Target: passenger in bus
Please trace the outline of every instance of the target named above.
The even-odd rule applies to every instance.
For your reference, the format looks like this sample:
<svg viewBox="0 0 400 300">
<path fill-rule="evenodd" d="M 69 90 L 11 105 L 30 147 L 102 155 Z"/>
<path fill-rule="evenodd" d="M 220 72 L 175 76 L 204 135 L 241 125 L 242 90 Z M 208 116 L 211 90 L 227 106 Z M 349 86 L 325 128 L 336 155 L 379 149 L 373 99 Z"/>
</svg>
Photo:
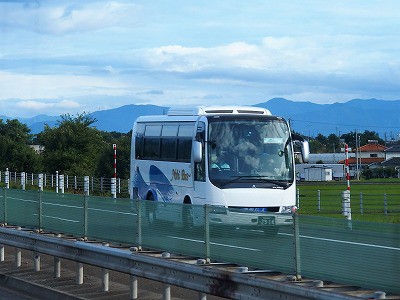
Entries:
<svg viewBox="0 0 400 300">
<path fill-rule="evenodd" d="M 226 151 L 218 151 L 218 153 L 213 155 L 212 156 L 211 168 L 220 171 L 224 170 L 227 171 L 232 170 L 233 165 L 234 165 L 232 161 L 233 158 L 231 154 L 230 156 Z"/>
</svg>

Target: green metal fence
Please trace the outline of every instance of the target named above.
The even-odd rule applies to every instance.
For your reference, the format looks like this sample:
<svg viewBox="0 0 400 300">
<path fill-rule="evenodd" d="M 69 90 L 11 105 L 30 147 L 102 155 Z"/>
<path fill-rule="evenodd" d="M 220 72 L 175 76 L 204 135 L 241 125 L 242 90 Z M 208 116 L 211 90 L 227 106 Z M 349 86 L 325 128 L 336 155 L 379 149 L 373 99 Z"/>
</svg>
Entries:
<svg viewBox="0 0 400 300">
<path fill-rule="evenodd" d="M 344 219 L 302 215 L 293 215 L 287 225 L 279 227 L 279 232 L 274 226 L 258 225 L 243 227 L 214 221 L 232 215 L 257 220 L 261 213 L 219 209 L 209 206 L 198 206 L 125 199 L 66 194 L 26 190 L 3 189 L 0 198 L 0 219 L 2 223 L 21 226 L 96 240 L 161 250 L 183 255 L 190 255 L 210 261 L 232 263 L 268 272 L 278 272 L 327 281 L 396 293 L 400 293 L 400 224 L 394 224 L 351 221 Z"/>
</svg>

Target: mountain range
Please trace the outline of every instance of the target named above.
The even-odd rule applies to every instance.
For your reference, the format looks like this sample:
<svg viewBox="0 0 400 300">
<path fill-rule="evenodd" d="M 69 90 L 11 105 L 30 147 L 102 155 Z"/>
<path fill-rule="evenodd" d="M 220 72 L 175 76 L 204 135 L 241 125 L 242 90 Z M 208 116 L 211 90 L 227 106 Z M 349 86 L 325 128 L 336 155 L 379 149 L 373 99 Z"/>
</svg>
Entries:
<svg viewBox="0 0 400 300">
<path fill-rule="evenodd" d="M 309 136 L 315 136 L 320 133 L 324 135 L 334 134 L 338 135 L 355 131 L 364 132 L 365 130 L 377 132 L 382 139 L 400 139 L 400 100 L 389 101 L 385 100 L 369 99 L 354 99 L 344 103 L 322 104 L 318 104 L 310 102 L 303 102 L 293 101 L 281 98 L 274 98 L 269 101 L 252 105 L 255 106 L 266 108 L 274 115 L 282 116 L 289 121 L 293 130 L 302 134 Z M 92 125 L 101 130 L 106 131 L 129 132 L 136 118 L 143 115 L 165 114 L 169 107 L 150 105 L 134 105 L 132 104 L 112 109 L 93 112 L 89 115 L 98 120 Z M 56 126 L 59 116 L 38 115 L 32 118 L 15 118 L 24 123 L 31 129 L 31 133 L 36 134 L 42 131 L 45 124 L 52 126 Z M 0 119 L 12 119 L 6 116 L 0 116 Z"/>
</svg>

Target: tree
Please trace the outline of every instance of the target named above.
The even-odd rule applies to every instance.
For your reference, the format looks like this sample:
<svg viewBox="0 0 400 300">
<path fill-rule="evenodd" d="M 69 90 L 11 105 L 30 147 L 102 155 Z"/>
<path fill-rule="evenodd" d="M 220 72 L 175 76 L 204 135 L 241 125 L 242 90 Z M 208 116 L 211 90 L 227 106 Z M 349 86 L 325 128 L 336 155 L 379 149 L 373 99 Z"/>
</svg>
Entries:
<svg viewBox="0 0 400 300">
<path fill-rule="evenodd" d="M 85 113 L 78 114 L 74 117 L 69 114 L 61 115 L 61 121 L 58 121 L 56 127 L 52 128 L 46 124 L 43 132 L 37 135 L 37 140 L 44 146 L 43 159 L 43 164 L 47 172 L 53 172 L 58 171 L 62 173 L 78 175 L 91 175 L 95 174 L 96 169 L 99 159 L 103 142 L 101 134 L 96 128 L 90 127 L 96 120 Z"/>
<path fill-rule="evenodd" d="M 383 145 L 386 142 L 378 136 L 380 135 L 374 131 L 371 131 L 365 130 L 364 133 L 359 134 L 360 138 L 360 142 L 362 146 L 363 145 L 367 144 L 369 140 L 377 140 L 379 144 Z"/>
<path fill-rule="evenodd" d="M 130 174 L 130 161 L 131 139 L 132 131 L 126 134 L 114 132 L 102 132 L 104 142 L 103 144 L 105 148 L 101 149 L 101 157 L 98 163 L 97 167 L 96 176 L 103 177 L 112 177 L 114 172 L 113 167 L 113 150 L 112 145 L 115 144 L 117 145 L 117 177 L 124 178 L 129 178 Z"/>
<path fill-rule="evenodd" d="M 325 146 L 320 143 L 320 142 L 315 139 L 310 139 L 309 142 L 310 152 L 313 153 L 324 153 L 325 147 Z"/>
<path fill-rule="evenodd" d="M 5 124 L 0 118 L 0 170 L 4 170 L 8 168 L 13 171 L 37 172 L 41 169 L 40 156 L 29 146 L 32 142 L 33 135 L 30 134 L 30 130 L 26 125 L 21 123 L 17 120 L 7 120 Z"/>
<path fill-rule="evenodd" d="M 377 132 L 365 130 L 364 133 L 357 133 L 359 141 L 361 146 L 368 144 L 369 139 L 370 140 L 377 140 L 380 145 L 384 144 L 384 140 L 380 138 Z M 353 131 L 346 134 L 343 134 L 341 137 L 348 146 L 354 149 L 356 149 L 356 133 L 357 132 Z"/>
<path fill-rule="evenodd" d="M 341 147 L 341 143 L 339 138 L 338 136 L 334 134 L 330 134 L 327 139 L 327 148 L 328 152 L 333 151 L 333 153 L 341 152 L 340 151 Z"/>
<path fill-rule="evenodd" d="M 328 143 L 328 139 L 323 135 L 322 134 L 318 134 L 315 138 L 316 139 L 312 139 L 309 141 L 310 147 L 310 151 L 313 153 L 322 153 L 327 152 L 328 149 L 326 148 L 333 149 L 328 147 L 327 148 Z"/>
</svg>

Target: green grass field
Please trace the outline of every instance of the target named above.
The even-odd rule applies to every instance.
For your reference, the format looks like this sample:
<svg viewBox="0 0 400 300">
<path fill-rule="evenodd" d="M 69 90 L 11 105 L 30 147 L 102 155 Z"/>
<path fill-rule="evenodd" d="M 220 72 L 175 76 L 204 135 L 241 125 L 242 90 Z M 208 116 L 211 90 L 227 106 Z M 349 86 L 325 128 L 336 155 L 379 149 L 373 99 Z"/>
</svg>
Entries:
<svg viewBox="0 0 400 300">
<path fill-rule="evenodd" d="M 400 223 L 400 179 L 376 179 L 378 180 L 350 181 L 352 219 L 356 220 L 377 222 Z M 341 212 L 342 198 L 341 193 L 347 189 L 347 181 L 341 181 L 339 182 L 302 182 L 298 183 L 299 196 L 299 213 L 303 214 L 325 216 L 344 218 Z"/>
</svg>

